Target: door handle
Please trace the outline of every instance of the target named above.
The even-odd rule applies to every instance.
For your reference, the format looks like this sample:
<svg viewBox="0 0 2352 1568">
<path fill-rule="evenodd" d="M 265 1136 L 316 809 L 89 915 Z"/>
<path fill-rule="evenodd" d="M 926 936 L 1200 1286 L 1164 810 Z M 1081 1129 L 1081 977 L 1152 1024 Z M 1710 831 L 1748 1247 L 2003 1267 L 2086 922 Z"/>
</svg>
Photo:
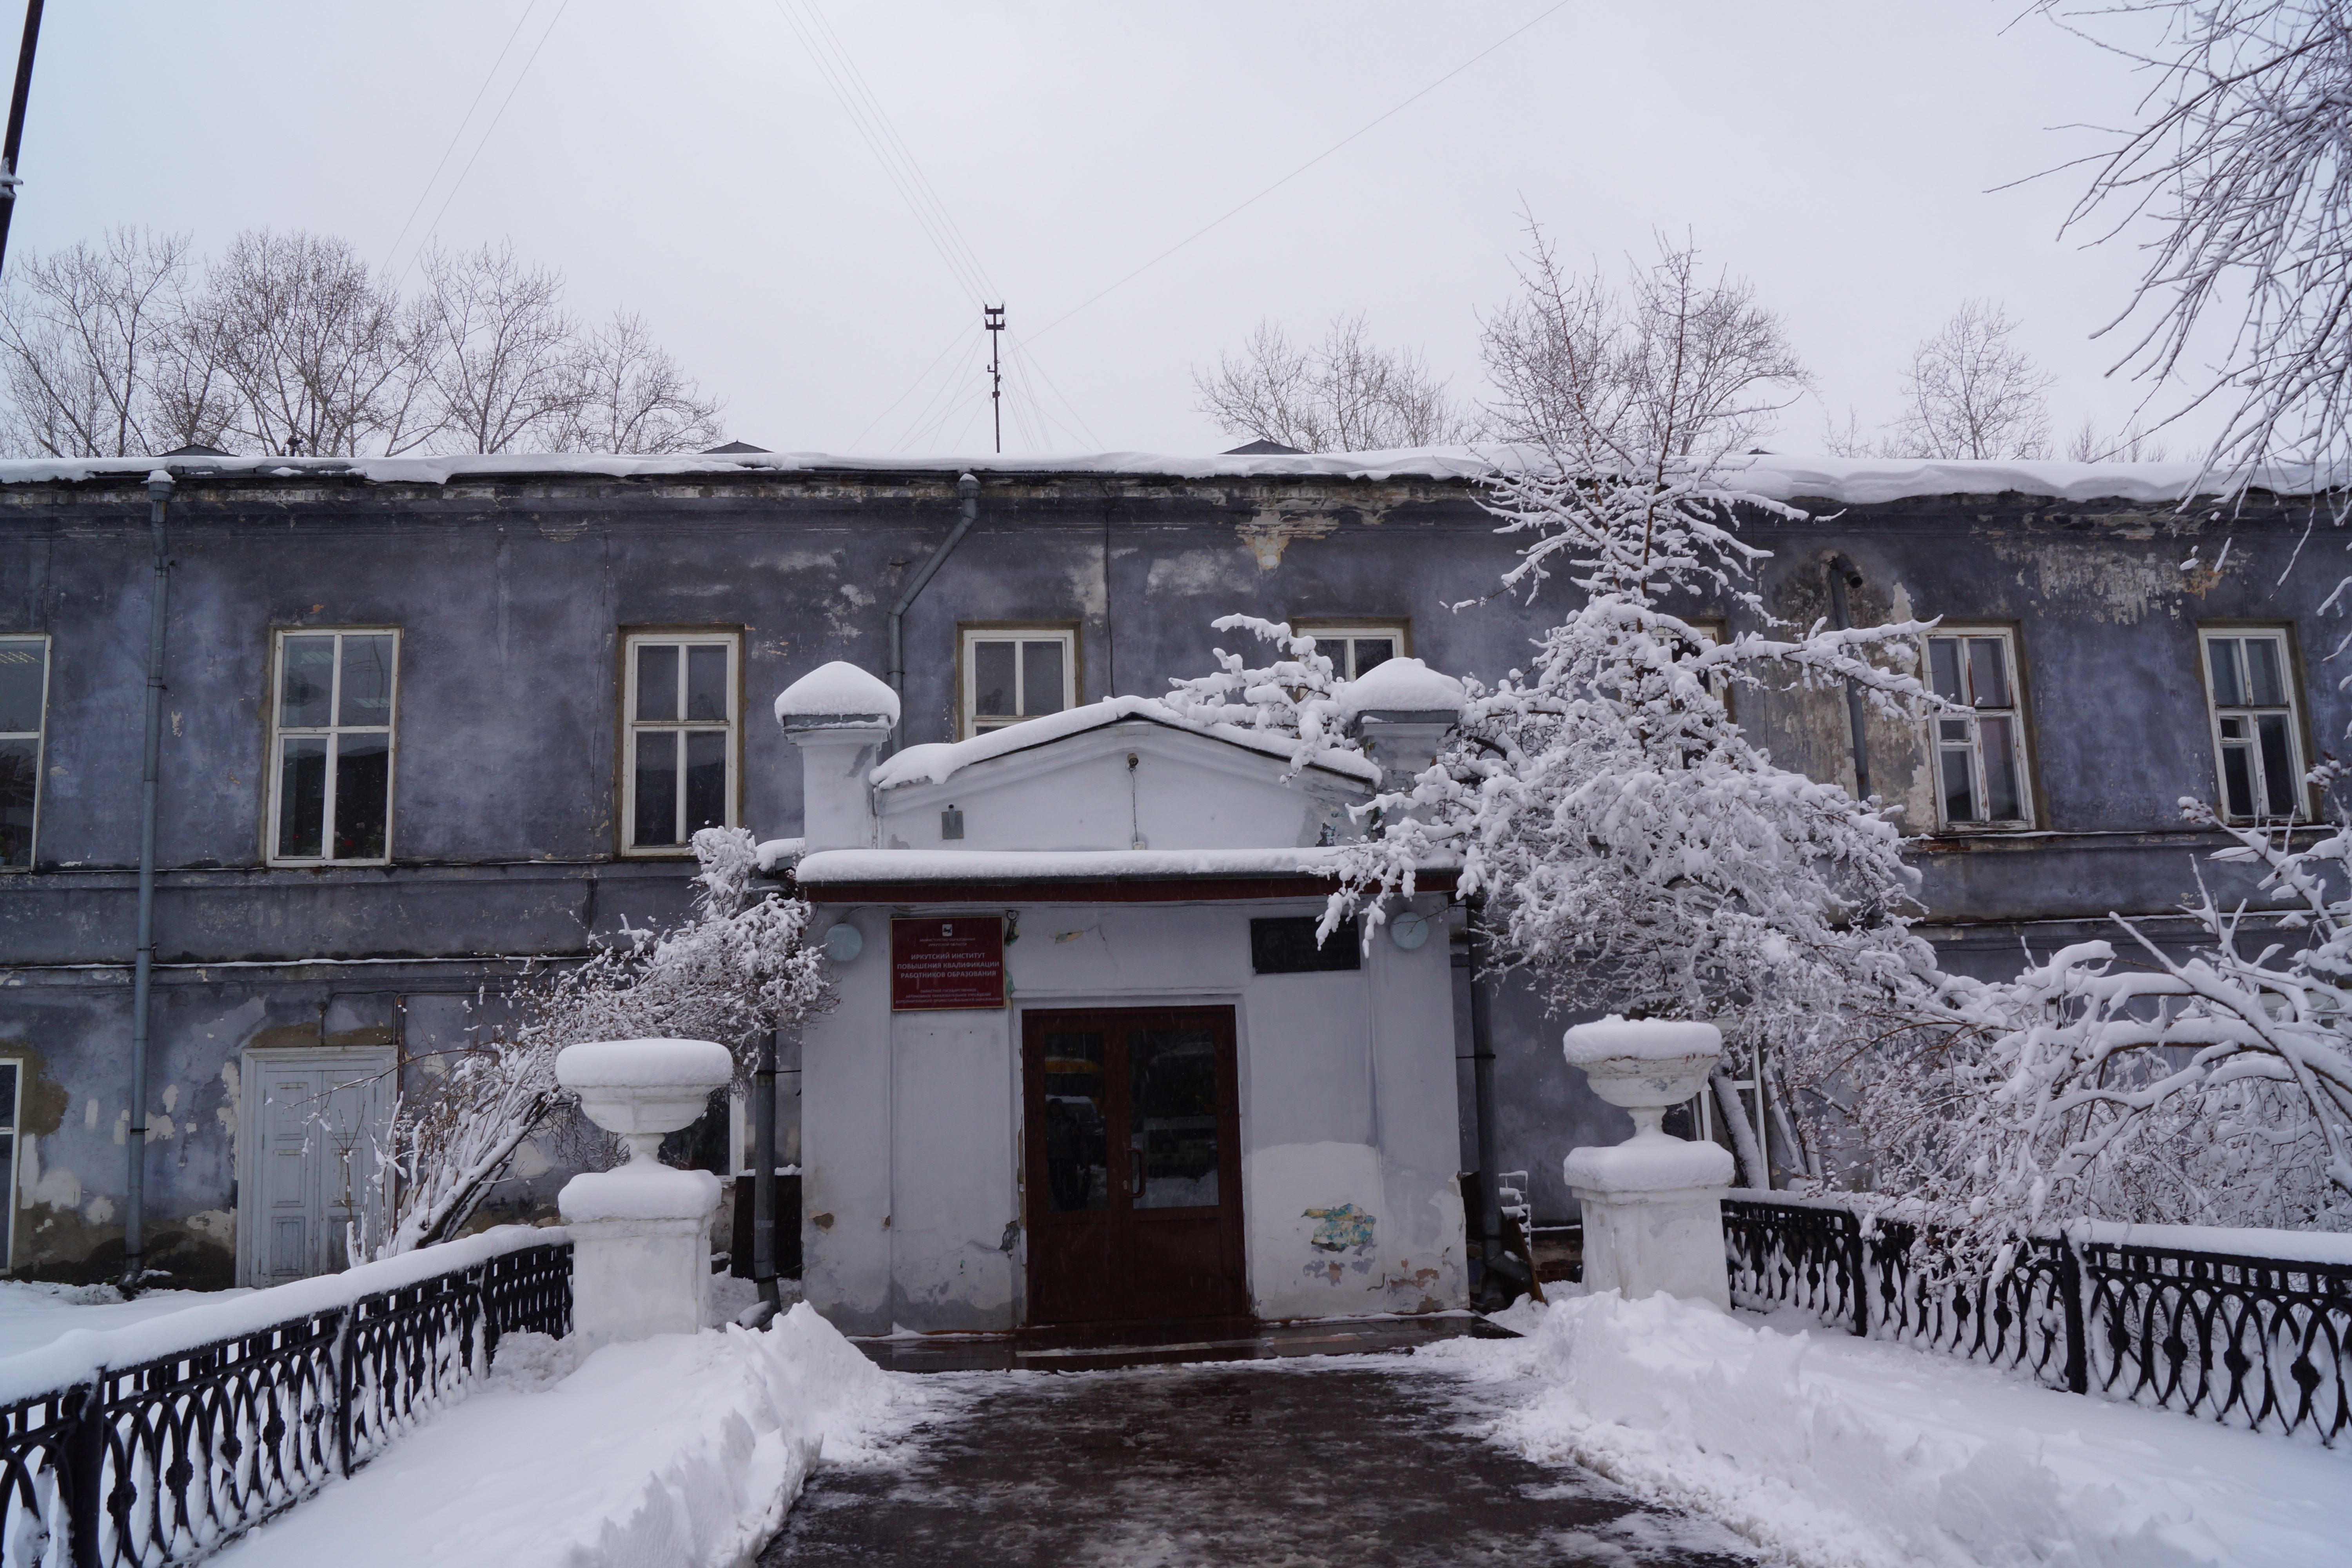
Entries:
<svg viewBox="0 0 2352 1568">
<path fill-rule="evenodd" d="M 1128 1195 L 1131 1198 L 1138 1198 L 1142 1195 L 1146 1180 L 1141 1150 L 1129 1148 L 1130 1179 Z"/>
</svg>

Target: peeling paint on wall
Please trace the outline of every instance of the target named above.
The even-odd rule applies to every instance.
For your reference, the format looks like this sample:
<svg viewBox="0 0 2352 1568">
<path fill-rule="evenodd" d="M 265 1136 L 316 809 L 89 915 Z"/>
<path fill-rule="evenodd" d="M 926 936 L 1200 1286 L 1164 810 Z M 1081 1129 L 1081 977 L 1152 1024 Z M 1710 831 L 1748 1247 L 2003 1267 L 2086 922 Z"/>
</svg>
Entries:
<svg viewBox="0 0 2352 1568">
<path fill-rule="evenodd" d="M 1320 1220 L 1309 1241 L 1310 1246 L 1319 1250 L 1333 1252 L 1367 1248 L 1373 1245 L 1376 1216 L 1360 1210 L 1351 1204 L 1344 1204 L 1328 1208 L 1307 1208 L 1302 1216 Z"/>
</svg>

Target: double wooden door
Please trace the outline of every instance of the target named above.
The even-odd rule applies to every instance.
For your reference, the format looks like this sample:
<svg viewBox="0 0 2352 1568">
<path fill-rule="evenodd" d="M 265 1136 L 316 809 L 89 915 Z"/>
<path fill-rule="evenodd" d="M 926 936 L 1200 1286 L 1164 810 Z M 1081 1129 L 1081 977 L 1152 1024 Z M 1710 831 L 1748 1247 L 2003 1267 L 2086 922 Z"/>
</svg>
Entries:
<svg viewBox="0 0 2352 1568">
<path fill-rule="evenodd" d="M 1247 1312 L 1241 1207 L 1237 1076 L 1233 1009 L 1208 1008 L 1029 1010 L 1023 1034 L 1030 1320 L 1040 1323 L 1237 1315 Z"/>
</svg>

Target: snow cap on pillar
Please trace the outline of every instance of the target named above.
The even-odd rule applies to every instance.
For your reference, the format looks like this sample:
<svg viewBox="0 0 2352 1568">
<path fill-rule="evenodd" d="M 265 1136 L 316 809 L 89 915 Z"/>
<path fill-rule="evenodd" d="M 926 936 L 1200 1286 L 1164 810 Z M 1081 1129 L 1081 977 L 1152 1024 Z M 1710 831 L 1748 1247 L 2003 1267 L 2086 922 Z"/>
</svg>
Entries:
<svg viewBox="0 0 2352 1568">
<path fill-rule="evenodd" d="M 1364 741 L 1368 751 L 1383 768 L 1383 788 L 1401 791 L 1433 763 L 1447 732 L 1458 723 L 1467 697 L 1462 682 L 1412 658 L 1393 658 L 1381 662 L 1359 679 L 1339 684 L 1334 695 L 1349 731 Z"/>
<path fill-rule="evenodd" d="M 895 724 L 900 714 L 900 698 L 886 683 L 854 664 L 838 660 L 826 663 L 793 682 L 775 699 L 773 710 L 777 720 L 788 729 L 878 719 L 887 726 Z"/>
</svg>

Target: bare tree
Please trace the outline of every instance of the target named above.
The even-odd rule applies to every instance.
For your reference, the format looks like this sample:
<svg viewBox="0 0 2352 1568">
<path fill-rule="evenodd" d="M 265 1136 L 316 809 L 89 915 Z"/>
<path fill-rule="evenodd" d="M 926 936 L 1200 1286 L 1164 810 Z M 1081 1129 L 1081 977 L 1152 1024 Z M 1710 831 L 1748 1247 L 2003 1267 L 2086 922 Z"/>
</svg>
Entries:
<svg viewBox="0 0 2352 1568">
<path fill-rule="evenodd" d="M 192 368 L 184 328 L 189 263 L 187 237 L 120 227 L 95 245 L 84 242 L 44 257 L 26 250 L 0 295 L 0 363 L 9 396 L 0 435 L 9 451 L 28 456 L 126 456 L 218 437 L 227 405 L 200 368 Z"/>
<path fill-rule="evenodd" d="M 658 454 L 701 450 L 724 439 L 720 400 L 706 398 L 668 353 L 655 343 L 642 317 L 617 309 L 608 323 L 589 333 L 577 346 L 572 367 L 572 398 L 559 445 L 562 449 L 619 453 Z"/>
<path fill-rule="evenodd" d="M 2127 307 L 2101 333 L 2118 333 L 2125 346 L 2119 363 L 2156 388 L 2180 380 L 2183 413 L 2210 404 L 2224 424 L 2204 458 L 2210 476 L 2243 485 L 2263 462 L 2299 460 L 2338 468 L 2352 460 L 2352 14 L 2340 0 L 2122 0 L 2090 16 L 2161 19 L 2158 42 L 2135 46 L 2094 34 L 2086 18 L 2061 17 L 2058 23 L 2153 74 L 2140 123 L 2089 161 L 2090 179 L 2066 226 L 2106 241 L 2128 230 L 2149 229 L 2143 275 Z"/>
<path fill-rule="evenodd" d="M 1352 451 L 1454 444 L 1475 438 L 1475 422 L 1450 397 L 1444 381 L 1433 376 L 1418 351 L 1382 349 L 1369 341 L 1366 316 L 1335 317 L 1320 344 L 1295 347 L 1279 326 L 1261 322 L 1238 359 L 1222 355 L 1215 374 L 1193 373 L 1200 399 L 1194 410 L 1211 416 L 1228 435 L 1251 437 L 1309 451 Z"/>
<path fill-rule="evenodd" d="M 1481 349 L 1495 397 L 1486 407 L 1495 435 L 1559 455 L 1570 449 L 1618 451 L 1641 463 L 1662 458 L 1712 460 L 1745 449 L 1778 425 L 1780 415 L 1813 384 L 1777 314 L 1758 303 L 1752 283 L 1723 274 L 1706 279 L 1696 248 L 1659 240 L 1659 260 L 1646 267 L 1631 263 L 1622 289 L 1600 268 L 1571 275 L 1540 227 L 1529 219 L 1530 250 L 1518 268 L 1521 292 L 1484 323 Z"/>
<path fill-rule="evenodd" d="M 1917 346 L 1905 377 L 1903 411 L 1893 427 L 1889 446 L 1902 456 L 1947 459 L 2031 459 L 2049 457 L 2052 446 L 2051 423 L 2042 394 L 2055 381 L 2010 340 L 2019 325 L 1996 301 L 1966 300 L 1944 328 Z"/>
<path fill-rule="evenodd" d="M 372 282 L 365 263 L 338 237 L 262 230 L 241 233 L 208 269 L 205 291 L 191 311 L 192 353 L 215 368 L 236 400 L 226 431 L 247 449 L 271 455 L 353 455 L 367 447 L 394 453 L 419 446 L 434 431 L 418 398 L 425 376 L 419 340 L 394 292 Z"/>
<path fill-rule="evenodd" d="M 2069 460 L 2084 463 L 2109 461 L 2146 462 L 2163 461 L 2168 455 L 2168 443 L 2141 428 L 2137 421 L 2127 421 L 2123 429 L 2111 435 L 2102 431 L 2094 418 L 2086 415 L 2069 440 L 2065 455 Z"/>
<path fill-rule="evenodd" d="M 578 323 L 562 307 L 563 278 L 554 269 L 522 264 L 509 242 L 456 257 L 432 251 L 423 260 L 427 287 L 420 317 L 446 445 L 468 452 L 497 453 L 536 441 L 555 445 L 578 402 L 575 354 Z"/>
</svg>

